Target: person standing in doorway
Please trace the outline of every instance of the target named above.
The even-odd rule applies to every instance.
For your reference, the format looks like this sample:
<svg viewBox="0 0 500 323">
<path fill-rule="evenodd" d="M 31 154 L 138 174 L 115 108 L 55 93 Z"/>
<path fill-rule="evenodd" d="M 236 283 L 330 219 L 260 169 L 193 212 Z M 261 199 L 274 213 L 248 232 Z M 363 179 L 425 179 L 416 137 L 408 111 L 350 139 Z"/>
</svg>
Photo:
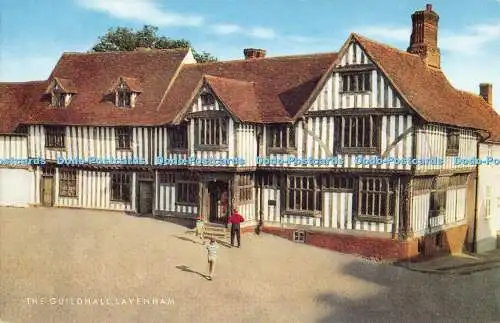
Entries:
<svg viewBox="0 0 500 323">
<path fill-rule="evenodd" d="M 237 243 L 238 243 L 237 247 L 240 248 L 241 244 L 240 238 L 241 239 L 240 227 L 240 223 L 244 222 L 244 219 L 242 215 L 235 209 L 233 209 L 229 218 L 229 219 L 228 223 L 231 224 L 231 246 L 234 246 L 234 239 L 236 235 Z"/>
<path fill-rule="evenodd" d="M 213 278 L 216 260 L 218 246 L 215 240 L 215 238 L 211 237 L 210 242 L 207 246 L 208 260 L 209 270 L 209 274 L 207 277 L 208 280 L 212 280 Z"/>
</svg>

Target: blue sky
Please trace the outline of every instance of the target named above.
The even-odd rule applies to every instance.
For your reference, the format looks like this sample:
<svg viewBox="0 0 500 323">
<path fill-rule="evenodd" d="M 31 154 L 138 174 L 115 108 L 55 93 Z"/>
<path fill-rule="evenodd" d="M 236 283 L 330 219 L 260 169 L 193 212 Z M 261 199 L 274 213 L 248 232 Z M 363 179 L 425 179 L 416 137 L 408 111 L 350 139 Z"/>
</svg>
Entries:
<svg viewBox="0 0 500 323">
<path fill-rule="evenodd" d="M 191 41 L 195 49 L 208 51 L 222 59 L 237 59 L 242 57 L 242 49 L 246 47 L 265 48 L 270 56 L 305 53 L 337 51 L 351 32 L 356 32 L 402 49 L 407 49 L 411 27 L 410 15 L 413 11 L 424 8 L 429 1 L 413 0 L 358 0 L 354 1 L 336 0 L 256 0 L 250 1 L 230 0 L 61 0 L 0 0 L 0 81 L 21 81 L 46 79 L 63 51 L 88 51 L 108 29 L 119 26 L 141 28 L 145 23 L 160 27 L 160 34 L 173 38 L 184 38 Z M 433 8 L 440 16 L 439 43 L 442 53 L 442 68 L 456 87 L 477 93 L 480 82 L 494 83 L 494 104 L 500 112 L 500 0 L 433 0 Z"/>
</svg>

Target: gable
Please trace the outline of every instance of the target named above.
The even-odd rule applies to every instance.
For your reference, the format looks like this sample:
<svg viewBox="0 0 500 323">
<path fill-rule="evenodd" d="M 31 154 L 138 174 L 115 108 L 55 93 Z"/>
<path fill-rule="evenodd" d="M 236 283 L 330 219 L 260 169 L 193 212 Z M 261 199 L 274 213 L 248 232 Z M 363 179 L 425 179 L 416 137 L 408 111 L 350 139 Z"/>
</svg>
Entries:
<svg viewBox="0 0 500 323">
<path fill-rule="evenodd" d="M 203 84 L 194 98 L 192 103 L 186 113 L 191 114 L 208 111 L 212 111 L 217 113 L 226 114 L 228 117 L 231 113 L 228 110 L 222 103 L 213 90 L 208 84 Z M 213 103 L 204 102 L 203 96 L 212 97 Z"/>
<path fill-rule="evenodd" d="M 306 111 L 316 111 L 361 108 L 375 108 L 396 109 L 407 108 L 402 96 L 397 91 L 383 72 L 378 67 L 355 39 L 351 37 L 346 43 L 340 52 L 337 60 L 332 66 L 316 91 L 316 96 Z"/>
</svg>

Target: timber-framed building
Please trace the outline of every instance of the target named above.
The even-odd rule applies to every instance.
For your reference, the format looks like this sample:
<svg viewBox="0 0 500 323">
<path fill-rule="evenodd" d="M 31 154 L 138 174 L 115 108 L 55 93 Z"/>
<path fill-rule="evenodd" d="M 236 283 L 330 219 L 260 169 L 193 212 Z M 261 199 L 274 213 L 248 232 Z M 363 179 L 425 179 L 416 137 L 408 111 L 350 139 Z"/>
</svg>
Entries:
<svg viewBox="0 0 500 323">
<path fill-rule="evenodd" d="M 383 257 L 404 258 L 441 251 L 456 251 L 473 239 L 477 207 L 476 190 L 477 165 L 455 161 L 479 157 L 479 144 L 500 142 L 500 117 L 493 111 L 491 97 L 471 94 L 452 87 L 441 70 L 438 43 L 438 16 L 430 5 L 412 15 L 413 27 L 409 47 L 405 52 L 352 33 L 338 52 L 284 57 L 267 57 L 263 49 L 245 49 L 245 60 L 197 64 L 189 49 L 94 53 L 64 53 L 47 80 L 22 83 L 0 83 L 0 159 L 30 160 L 18 165 L 4 162 L 0 169 L 0 201 L 2 205 L 90 208 L 123 211 L 169 218 L 194 220 L 200 214 L 209 222 L 220 222 L 227 207 L 236 207 L 247 219 L 246 225 L 293 239 L 338 250 Z"/>
</svg>

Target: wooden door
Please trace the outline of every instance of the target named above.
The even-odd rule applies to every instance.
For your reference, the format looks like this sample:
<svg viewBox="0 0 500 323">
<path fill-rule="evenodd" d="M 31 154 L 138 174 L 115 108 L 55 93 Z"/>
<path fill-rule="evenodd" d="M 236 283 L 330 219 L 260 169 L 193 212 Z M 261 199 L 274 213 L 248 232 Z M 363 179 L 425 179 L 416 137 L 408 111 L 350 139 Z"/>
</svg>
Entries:
<svg viewBox="0 0 500 323">
<path fill-rule="evenodd" d="M 139 184 L 139 213 L 144 214 L 148 214 L 152 213 L 153 197 L 153 183 L 148 181 L 140 181 Z"/>
<path fill-rule="evenodd" d="M 42 201 L 42 205 L 45 206 L 49 207 L 53 206 L 54 196 L 54 190 L 53 179 L 55 179 L 51 176 L 43 176 L 42 178 L 41 187 L 42 193 L 41 191 Z"/>
</svg>

